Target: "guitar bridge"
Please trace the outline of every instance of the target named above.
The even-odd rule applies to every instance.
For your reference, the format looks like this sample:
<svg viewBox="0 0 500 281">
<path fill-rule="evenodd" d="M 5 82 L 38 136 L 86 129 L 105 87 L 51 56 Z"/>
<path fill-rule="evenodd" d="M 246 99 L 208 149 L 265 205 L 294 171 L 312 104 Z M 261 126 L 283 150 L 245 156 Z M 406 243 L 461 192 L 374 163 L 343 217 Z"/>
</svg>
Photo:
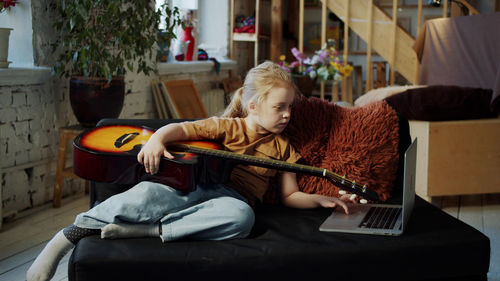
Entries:
<svg viewBox="0 0 500 281">
<path fill-rule="evenodd" d="M 137 136 L 140 134 L 136 132 L 134 132 L 132 133 L 125 134 L 120 137 L 116 140 L 114 144 L 115 148 L 119 148 L 123 146 L 124 145 L 129 142 Z"/>
</svg>

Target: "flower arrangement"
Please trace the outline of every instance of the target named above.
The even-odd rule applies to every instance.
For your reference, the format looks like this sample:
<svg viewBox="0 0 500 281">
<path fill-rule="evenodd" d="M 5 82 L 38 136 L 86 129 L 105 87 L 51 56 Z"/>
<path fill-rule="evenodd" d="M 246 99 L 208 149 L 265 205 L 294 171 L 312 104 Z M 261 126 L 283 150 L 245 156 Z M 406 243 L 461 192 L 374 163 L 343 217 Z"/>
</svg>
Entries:
<svg viewBox="0 0 500 281">
<path fill-rule="evenodd" d="M 16 0 L 0 0 L 0 12 L 3 12 L 5 10 L 10 9 L 10 7 L 14 7 L 18 1 Z"/>
<path fill-rule="evenodd" d="M 348 77 L 351 73 L 353 69 L 352 66 L 346 63 L 340 59 L 337 51 L 332 47 L 325 47 L 320 50 L 315 52 L 315 53 L 312 57 L 308 57 L 296 48 L 292 48 L 291 51 L 296 60 L 290 63 L 285 61 L 286 58 L 283 54 L 280 58 L 280 65 L 283 69 L 292 74 L 303 75 L 307 75 L 313 79 L 319 78 L 324 81 L 328 80 L 339 81 L 344 77 Z"/>
</svg>

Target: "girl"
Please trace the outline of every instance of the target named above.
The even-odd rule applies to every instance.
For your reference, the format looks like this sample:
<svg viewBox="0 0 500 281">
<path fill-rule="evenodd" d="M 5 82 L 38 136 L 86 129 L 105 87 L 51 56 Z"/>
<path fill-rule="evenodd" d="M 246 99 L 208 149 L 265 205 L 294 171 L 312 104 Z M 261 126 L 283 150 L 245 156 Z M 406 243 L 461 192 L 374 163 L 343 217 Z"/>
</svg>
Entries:
<svg viewBox="0 0 500 281">
<path fill-rule="evenodd" d="M 196 190 L 186 194 L 164 185 L 151 182 L 142 182 L 127 191 L 112 197 L 84 213 L 79 214 L 73 224 L 57 233 L 40 254 L 27 272 L 27 280 L 47 280 L 52 277 L 59 261 L 80 239 L 86 236 L 100 233 L 103 239 L 139 237 L 159 237 L 164 242 L 187 237 L 192 239 L 213 240 L 244 238 L 250 233 L 254 222 L 254 214 L 252 206 L 263 198 L 272 177 L 278 176 L 280 181 L 282 202 L 287 206 L 296 208 L 333 207 L 340 205 L 348 213 L 347 206 L 344 201 L 347 197 L 341 199 L 300 192 L 297 183 L 295 174 L 290 172 L 282 172 L 265 168 L 237 164 L 232 170 L 229 181 L 223 184 L 199 184 Z M 290 120 L 292 106 L 295 94 L 295 87 L 288 73 L 272 62 L 264 62 L 249 71 L 243 86 L 235 94 L 223 117 L 214 117 L 193 122 L 175 123 L 169 124 L 161 128 L 154 133 L 138 154 L 138 161 L 143 164 L 147 173 L 155 174 L 158 170 L 161 157 L 174 158 L 166 149 L 166 144 L 175 141 L 208 139 L 217 140 L 229 151 L 291 162 L 299 160 L 300 156 L 283 136 L 279 136 Z"/>
</svg>

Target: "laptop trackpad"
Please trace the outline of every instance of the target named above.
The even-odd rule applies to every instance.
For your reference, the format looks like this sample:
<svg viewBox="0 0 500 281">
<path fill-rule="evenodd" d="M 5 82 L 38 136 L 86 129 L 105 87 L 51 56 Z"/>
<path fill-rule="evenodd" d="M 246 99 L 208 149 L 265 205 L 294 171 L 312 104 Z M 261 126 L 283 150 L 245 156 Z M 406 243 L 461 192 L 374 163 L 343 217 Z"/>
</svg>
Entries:
<svg viewBox="0 0 500 281">
<path fill-rule="evenodd" d="M 368 211 L 372 206 L 368 204 L 347 204 L 348 206 L 349 214 L 345 214 L 344 209 L 340 207 L 335 208 L 335 209 L 327 220 L 328 224 L 332 224 L 336 227 L 346 227 L 353 228 L 358 226 L 361 222 L 365 216 Z"/>
</svg>

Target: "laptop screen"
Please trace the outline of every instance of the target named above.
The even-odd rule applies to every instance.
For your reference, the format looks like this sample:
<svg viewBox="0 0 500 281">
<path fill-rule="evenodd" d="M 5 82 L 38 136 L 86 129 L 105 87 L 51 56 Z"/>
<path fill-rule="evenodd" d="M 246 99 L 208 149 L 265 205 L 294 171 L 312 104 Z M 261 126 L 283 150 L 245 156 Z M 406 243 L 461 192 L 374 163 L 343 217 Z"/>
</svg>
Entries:
<svg viewBox="0 0 500 281">
<path fill-rule="evenodd" d="M 409 217 L 414 206 L 415 194 L 415 183 L 417 148 L 417 139 L 415 139 L 408 148 L 405 153 L 405 159 L 403 195 L 403 229 L 404 229 L 409 219 Z"/>
</svg>

